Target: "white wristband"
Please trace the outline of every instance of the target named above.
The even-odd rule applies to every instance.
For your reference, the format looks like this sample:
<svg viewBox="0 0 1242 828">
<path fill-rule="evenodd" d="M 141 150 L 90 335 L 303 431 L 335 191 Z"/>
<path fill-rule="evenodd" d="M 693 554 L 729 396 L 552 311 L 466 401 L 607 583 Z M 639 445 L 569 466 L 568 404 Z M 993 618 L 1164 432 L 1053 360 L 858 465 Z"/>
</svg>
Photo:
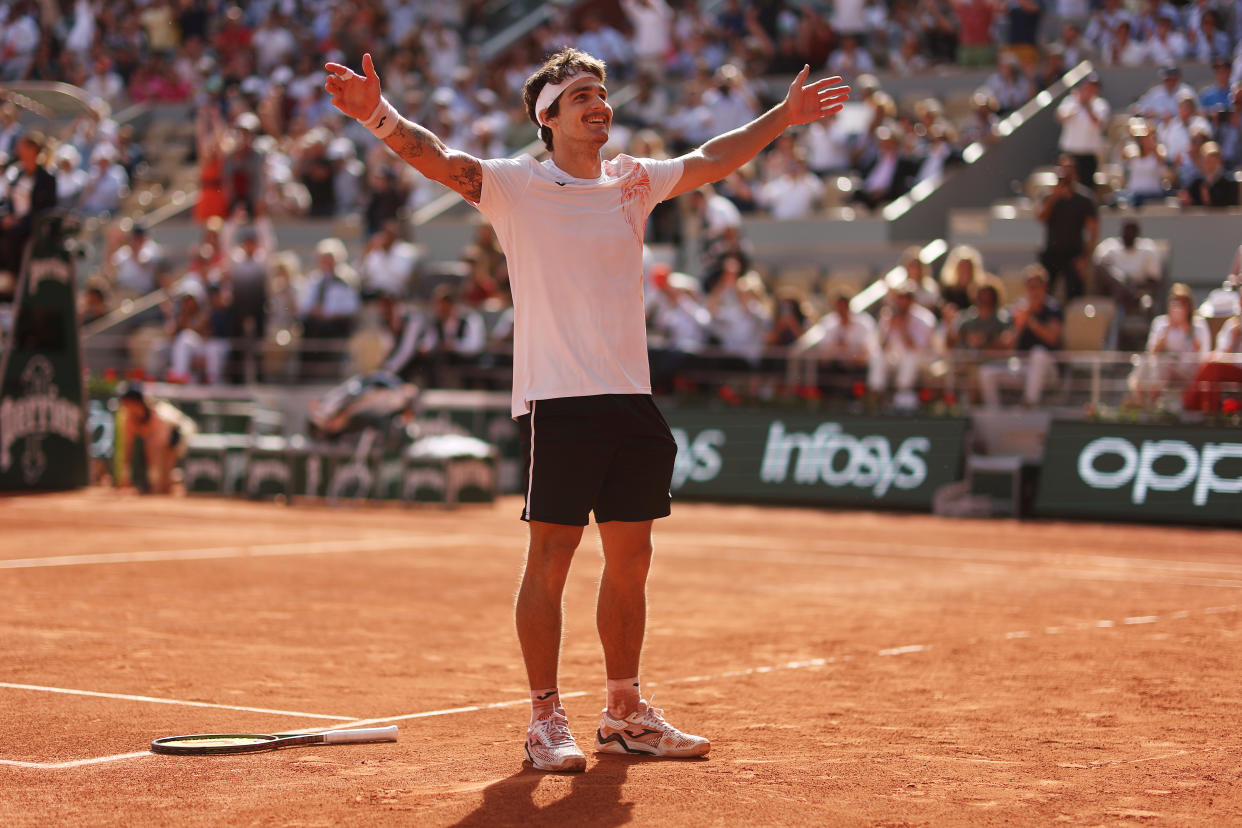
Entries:
<svg viewBox="0 0 1242 828">
<path fill-rule="evenodd" d="M 363 126 L 372 132 L 378 139 L 385 139 L 394 132 L 397 127 L 400 117 L 397 111 L 385 98 L 381 97 L 380 101 L 369 117 L 361 122 Z"/>
</svg>

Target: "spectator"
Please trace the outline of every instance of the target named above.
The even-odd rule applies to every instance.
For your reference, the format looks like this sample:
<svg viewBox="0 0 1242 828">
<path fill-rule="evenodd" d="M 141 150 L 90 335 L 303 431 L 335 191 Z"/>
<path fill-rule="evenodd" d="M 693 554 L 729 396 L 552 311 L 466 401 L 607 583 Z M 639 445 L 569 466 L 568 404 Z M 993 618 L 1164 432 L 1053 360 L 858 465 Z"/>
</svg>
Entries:
<svg viewBox="0 0 1242 828">
<path fill-rule="evenodd" d="M 210 105 L 199 107 L 195 125 L 196 146 L 199 168 L 199 196 L 194 208 L 194 219 L 200 224 L 204 224 L 212 217 L 226 217 L 229 212 L 228 197 L 225 190 L 222 153 L 226 132 L 218 109 Z"/>
<path fill-rule="evenodd" d="M 1132 68 L 1149 62 L 1151 57 L 1147 44 L 1132 37 L 1132 26 L 1129 20 L 1123 18 L 1118 23 L 1104 50 L 1104 64 L 1115 67 Z"/>
<path fill-rule="evenodd" d="M 959 36 L 957 60 L 960 66 L 966 69 L 985 68 L 994 64 L 996 55 L 992 30 L 994 17 L 997 4 L 990 0 L 954 0 L 953 7 L 958 19 L 959 27 Z"/>
<path fill-rule="evenodd" d="M 1060 46 L 1065 67 L 1073 67 L 1085 60 L 1094 62 L 1099 60 L 1101 54 L 1092 44 L 1083 37 L 1081 26 L 1077 23 L 1071 22 L 1065 22 L 1061 28 L 1061 37 L 1060 44 L 1052 44 Z"/>
<path fill-rule="evenodd" d="M 383 294 L 393 297 L 398 301 L 405 301 L 409 296 L 421 254 L 416 246 L 400 238 L 398 222 L 389 219 L 368 241 L 364 251 L 361 269 L 363 296 L 367 298 Z"/>
<path fill-rule="evenodd" d="M 917 162 L 900 155 L 898 138 L 890 128 L 882 126 L 875 131 L 877 146 L 877 156 L 867 171 L 861 187 L 853 193 L 852 200 L 861 203 L 874 210 L 900 196 L 908 190 L 910 178 L 917 172 Z"/>
<path fill-rule="evenodd" d="M 1041 18 L 1043 13 L 1043 0 L 1001 0 L 1006 3 L 1007 37 L 1006 54 L 1014 56 L 1025 66 L 1033 66 L 1037 61 L 1039 52 L 1037 44 Z"/>
<path fill-rule="evenodd" d="M 1055 352 L 1061 348 L 1064 317 L 1061 307 L 1049 294 L 1049 275 L 1041 265 L 1029 265 L 1025 272 L 1026 297 L 1010 309 L 1012 325 L 1003 340 L 1004 346 L 1019 358 L 983 364 L 979 370 L 980 393 L 986 407 L 995 409 L 1000 407 L 1001 385 L 1020 385 L 1023 389 L 1023 405 L 1037 406 L 1042 398 L 1044 387 L 1056 377 Z"/>
<path fill-rule="evenodd" d="M 744 75 L 733 64 L 725 64 L 718 69 L 714 77 L 714 85 L 702 93 L 702 104 L 712 113 L 706 128 L 714 135 L 722 134 L 749 123 L 758 113 L 758 103 Z"/>
<path fill-rule="evenodd" d="M 1085 77 L 1057 107 L 1056 116 L 1062 126 L 1059 144 L 1060 151 L 1070 156 L 1074 163 L 1078 181 L 1082 182 L 1088 189 L 1093 187 L 1100 154 L 1104 147 L 1104 131 L 1108 122 L 1111 107 L 1099 94 L 1099 75 L 1093 72 Z"/>
<path fill-rule="evenodd" d="M 1203 112 L 1211 112 L 1218 107 L 1230 108 L 1230 85 L 1229 80 L 1231 65 L 1227 59 L 1218 59 L 1213 62 L 1213 81 L 1202 88 L 1199 92 L 1198 101 Z"/>
<path fill-rule="evenodd" d="M 770 326 L 770 309 L 765 303 L 762 282 L 756 273 L 743 274 L 741 258 L 730 255 L 723 260 L 722 274 L 704 303 L 710 318 L 710 331 L 727 357 L 727 369 L 757 368 L 764 346 L 764 337 Z"/>
<path fill-rule="evenodd" d="M 1182 33 L 1175 30 L 1175 18 L 1171 11 L 1163 10 L 1157 15 L 1155 32 L 1145 43 L 1148 60 L 1161 66 L 1174 66 L 1186 60 L 1189 47 L 1188 41 Z"/>
<path fill-rule="evenodd" d="M 1212 414 L 1220 411 L 1222 394 L 1231 393 L 1236 400 L 1242 390 L 1242 317 L 1236 314 L 1224 322 L 1217 335 L 1214 349 L 1201 366 L 1183 394 L 1183 406 L 1184 410 Z"/>
<path fill-rule="evenodd" d="M 634 30 L 632 47 L 639 71 L 658 77 L 664 77 L 664 60 L 670 49 L 674 13 L 664 0 L 621 0 L 621 7 Z"/>
<path fill-rule="evenodd" d="M 239 203 L 245 205 L 251 214 L 255 214 L 256 206 L 262 197 L 264 164 L 262 157 L 253 144 L 260 127 L 259 119 L 253 112 L 244 112 L 236 117 L 231 137 L 231 146 L 224 151 L 222 163 L 222 176 L 226 203 L 230 213 Z"/>
<path fill-rule="evenodd" d="M 7 160 L 15 154 L 17 141 L 22 133 L 23 129 L 18 116 L 18 109 L 14 103 L 7 101 L 0 101 L 0 157 Z"/>
<path fill-rule="evenodd" d="M 1118 200 L 1137 208 L 1148 201 L 1166 198 L 1172 194 L 1169 182 L 1171 171 L 1167 161 L 1164 146 L 1158 143 L 1155 135 L 1147 128 L 1146 124 L 1132 128 L 1133 141 L 1123 147 L 1123 163 L 1126 185 L 1125 190 L 1118 194 Z"/>
<path fill-rule="evenodd" d="M 862 73 L 874 72 L 876 67 L 869 53 L 861 47 L 859 34 L 843 34 L 838 49 L 834 51 L 828 61 L 826 69 L 831 74 L 843 77 L 852 77 Z"/>
<path fill-rule="evenodd" d="M 759 194 L 759 202 L 769 210 L 773 218 L 780 220 L 805 218 L 814 215 L 827 190 L 822 180 L 808 169 L 805 153 L 796 152 L 786 172 L 764 184 Z"/>
<path fill-rule="evenodd" d="M 31 0 L 16 0 L 0 11 L 8 11 L 0 26 L 0 81 L 12 82 L 22 80 L 30 67 L 41 39 L 41 32 L 38 22 L 37 4 Z"/>
<path fill-rule="evenodd" d="M 1209 63 L 1219 60 L 1226 60 L 1230 57 L 1231 49 L 1229 36 L 1222 30 L 1219 12 L 1209 8 L 1202 13 L 1198 26 L 1190 28 L 1188 57 L 1194 61 Z"/>
<path fill-rule="evenodd" d="M 256 217 L 253 226 L 240 226 L 246 218 L 245 209 L 239 204 L 222 232 L 221 244 L 226 253 L 223 274 L 223 280 L 231 296 L 231 326 L 226 335 L 238 341 L 241 348 L 240 361 L 234 360 L 232 378 L 251 382 L 260 372 L 259 352 L 267 333 L 268 289 L 269 273 L 276 247 L 276 237 L 270 220 L 264 213 Z M 237 245 L 232 243 L 236 233 Z"/>
<path fill-rule="evenodd" d="M 458 387 L 457 371 L 474 361 L 487 344 L 487 332 L 481 314 L 461 306 L 457 301 L 453 285 L 442 284 L 437 287 L 432 297 L 432 317 L 428 320 L 422 349 L 428 360 L 431 373 L 430 380 L 433 387 Z"/>
<path fill-rule="evenodd" d="M 649 326 L 655 346 L 651 350 L 651 367 L 653 387 L 666 391 L 673 388 L 675 379 L 687 368 L 693 365 L 698 354 L 706 348 L 712 317 L 698 299 L 698 283 L 689 275 L 672 272 L 668 265 L 658 264 L 652 268 L 651 281 L 655 291 L 649 302 Z"/>
<path fill-rule="evenodd" d="M 27 131 L 16 142 L 16 162 L 7 169 L 0 178 L 0 294 L 11 294 L 22 267 L 26 246 L 39 216 L 57 205 L 57 183 L 55 178 L 44 166 L 42 157 L 45 147 L 45 140 L 41 133 Z"/>
<path fill-rule="evenodd" d="M 1185 387 L 1197 374 L 1201 363 L 1211 351 L 1211 336 L 1206 322 L 1194 314 L 1192 294 L 1187 284 L 1174 284 L 1168 296 L 1168 313 L 1157 317 L 1152 322 L 1144 354 L 1128 380 L 1134 403 L 1143 408 L 1153 408 L 1165 390 L 1171 386 Z"/>
<path fill-rule="evenodd" d="M 847 127 L 840 119 L 839 113 L 834 113 L 805 126 L 801 135 L 801 146 L 805 153 L 809 169 L 821 177 L 844 174 L 850 170 L 850 135 Z"/>
<path fill-rule="evenodd" d="M 955 311 L 963 311 L 972 306 L 974 293 L 987 277 L 983 267 L 981 254 L 973 247 L 966 245 L 958 245 L 949 252 L 940 273 L 940 296 L 942 307 L 951 305 Z"/>
<path fill-rule="evenodd" d="M 141 296 L 149 293 L 157 288 L 156 274 L 165 259 L 163 247 L 150 237 L 145 226 L 136 223 L 132 228 L 129 238 L 112 256 L 111 263 L 115 273 L 116 287 L 131 296 Z"/>
<path fill-rule="evenodd" d="M 911 410 L 918 407 L 918 398 L 914 390 L 920 373 L 934 356 L 934 339 L 937 323 L 930 311 L 914 302 L 920 286 L 913 280 L 909 280 L 890 294 L 889 303 L 881 312 L 877 328 L 876 347 L 872 353 L 868 373 L 868 387 L 874 393 L 882 393 L 887 389 L 891 376 L 896 392 L 893 399 L 894 406 L 902 410 Z"/>
<path fill-rule="evenodd" d="M 1000 294 L 995 284 L 986 280 L 976 288 L 973 305 L 960 314 L 945 314 L 946 342 L 953 354 L 964 355 L 966 393 L 973 399 L 979 399 L 979 358 L 1005 350 L 1010 327 L 1010 319 L 1007 311 L 1000 307 Z"/>
<path fill-rule="evenodd" d="M 1160 68 L 1160 83 L 1150 88 L 1136 103 L 1131 109 L 1136 113 L 1159 122 L 1171 120 L 1178 114 L 1178 98 L 1188 93 L 1194 98 L 1194 90 L 1188 85 L 1182 82 L 1180 69 L 1176 65 L 1166 64 Z"/>
<path fill-rule="evenodd" d="M 821 388 L 829 383 L 838 384 L 843 379 L 863 379 L 873 359 L 876 346 L 876 325 L 872 317 L 863 313 L 854 314 L 850 307 L 851 296 L 843 293 L 833 297 L 833 310 L 813 325 L 797 340 L 792 350 L 793 358 L 812 358 L 827 375 L 820 383 Z"/>
<path fill-rule="evenodd" d="M 1084 293 L 1088 261 L 1098 241 L 1098 222 L 1095 201 L 1089 191 L 1078 185 L 1075 164 L 1067 157 L 1063 156 L 1058 163 L 1058 183 L 1045 198 L 1039 209 L 1038 217 L 1045 227 L 1045 241 L 1040 257 L 1041 264 L 1050 276 L 1052 287 L 1057 288 L 1062 281 L 1066 299 L 1072 299 Z"/>
<path fill-rule="evenodd" d="M 764 343 L 768 348 L 786 348 L 793 345 L 805 334 L 810 315 L 803 301 L 795 295 L 787 294 L 778 298 L 772 324 L 765 336 Z"/>
<path fill-rule="evenodd" d="M 1239 205 L 1239 192 L 1238 183 L 1224 167 L 1219 146 L 1213 142 L 1207 142 L 1202 149 L 1202 163 L 1200 175 L 1179 193 L 1179 200 L 1186 206 L 1231 207 Z"/>
<path fill-rule="evenodd" d="M 986 146 L 999 140 L 998 126 L 1000 121 L 998 114 L 998 102 L 988 89 L 980 89 L 971 96 L 971 116 L 969 121 L 961 130 L 960 138 L 965 145 L 980 143 Z"/>
<path fill-rule="evenodd" d="M 1179 179 L 1184 185 L 1194 174 L 1194 163 L 1188 157 L 1192 147 L 1193 138 L 1196 133 L 1202 133 L 1209 139 L 1211 135 L 1211 127 L 1209 122 L 1197 113 L 1197 100 L 1192 92 L 1183 91 L 1179 93 L 1178 110 L 1175 117 L 1157 126 L 1157 135 L 1173 168 L 1177 171 Z"/>
<path fill-rule="evenodd" d="M 1003 116 L 1015 110 L 1027 102 L 1034 94 L 1033 86 L 1029 77 L 1024 73 L 1021 60 L 1013 54 L 1006 54 L 1001 56 L 996 72 L 989 77 L 986 83 L 988 89 L 998 102 L 999 114 Z M 1020 0 L 1011 0 L 1016 3 Z"/>
<path fill-rule="evenodd" d="M 947 169 L 961 161 L 960 154 L 953 145 L 951 128 L 942 121 L 937 120 L 927 127 L 927 144 L 923 152 L 924 158 L 919 164 L 914 180 L 915 184 L 929 180 L 937 180 L 945 174 Z"/>
<path fill-rule="evenodd" d="M 174 314 L 169 324 L 169 332 L 171 340 L 169 378 L 180 383 L 192 382 L 204 375 L 204 347 L 209 328 L 207 316 L 200 301 L 200 293 L 192 291 L 184 294 L 179 300 Z"/>
<path fill-rule="evenodd" d="M 90 153 L 91 169 L 79 199 L 79 209 L 88 216 L 116 214 L 129 190 L 129 181 L 123 167 L 116 163 L 116 149 L 110 144 L 100 144 Z"/>
<path fill-rule="evenodd" d="M 303 363 L 305 376 L 323 379 L 329 365 L 339 361 L 339 345 L 352 331 L 355 317 L 360 307 L 354 271 L 347 264 L 344 244 L 338 239 L 332 238 L 320 241 L 316 248 L 317 268 L 310 276 L 300 299 L 298 311 L 303 327 Z"/>
<path fill-rule="evenodd" d="M 1121 237 L 1110 237 L 1102 240 L 1094 251 L 1093 258 L 1097 275 L 1104 290 L 1097 291 L 1111 296 L 1116 300 L 1119 311 L 1132 312 L 1141 309 L 1142 297 L 1147 296 L 1151 302 L 1163 281 L 1163 265 L 1159 251 L 1153 241 L 1140 235 L 1140 227 L 1137 221 L 1130 219 L 1123 223 Z"/>
</svg>

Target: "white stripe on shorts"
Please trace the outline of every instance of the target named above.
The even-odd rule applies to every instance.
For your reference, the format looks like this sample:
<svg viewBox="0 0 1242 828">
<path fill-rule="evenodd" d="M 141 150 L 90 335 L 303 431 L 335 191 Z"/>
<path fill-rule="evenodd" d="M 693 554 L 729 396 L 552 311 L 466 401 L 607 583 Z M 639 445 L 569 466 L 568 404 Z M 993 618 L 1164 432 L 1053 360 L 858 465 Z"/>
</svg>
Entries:
<svg viewBox="0 0 1242 828">
<path fill-rule="evenodd" d="M 531 520 L 531 499 L 533 488 L 534 467 L 535 411 L 537 400 L 531 400 L 530 429 L 530 451 L 528 481 L 528 489 L 526 495 L 525 516 L 528 521 Z"/>
</svg>

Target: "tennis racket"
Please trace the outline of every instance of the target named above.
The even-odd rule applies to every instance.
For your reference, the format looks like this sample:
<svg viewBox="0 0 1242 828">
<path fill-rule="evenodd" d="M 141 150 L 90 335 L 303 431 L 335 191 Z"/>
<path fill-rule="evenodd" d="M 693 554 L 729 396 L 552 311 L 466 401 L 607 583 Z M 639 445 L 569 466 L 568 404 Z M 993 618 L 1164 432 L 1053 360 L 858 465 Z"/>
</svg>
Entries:
<svg viewBox="0 0 1242 828">
<path fill-rule="evenodd" d="M 398 726 L 389 727 L 327 731 L 310 734 L 202 734 L 167 737 L 154 740 L 151 744 L 151 751 L 158 754 L 179 755 L 208 755 L 249 753 L 272 750 L 288 747 L 317 744 L 337 744 L 394 741 L 398 739 Z"/>
</svg>

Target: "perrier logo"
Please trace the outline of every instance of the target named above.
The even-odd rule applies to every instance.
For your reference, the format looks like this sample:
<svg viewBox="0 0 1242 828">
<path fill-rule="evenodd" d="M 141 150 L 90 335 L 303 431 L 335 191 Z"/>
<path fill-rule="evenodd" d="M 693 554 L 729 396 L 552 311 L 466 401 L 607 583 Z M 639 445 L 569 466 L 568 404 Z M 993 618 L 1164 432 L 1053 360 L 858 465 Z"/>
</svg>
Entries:
<svg viewBox="0 0 1242 828">
<path fill-rule="evenodd" d="M 24 482 L 29 485 L 38 482 L 47 468 L 47 458 L 43 450 L 43 439 L 49 436 L 58 436 L 76 443 L 82 440 L 82 409 L 76 402 L 60 397 L 53 367 L 44 355 L 34 355 L 21 372 L 20 382 L 23 392 L 21 396 L 0 398 L 0 472 L 7 472 L 13 464 L 13 448 L 21 440 L 26 445 L 21 461 Z"/>
</svg>

